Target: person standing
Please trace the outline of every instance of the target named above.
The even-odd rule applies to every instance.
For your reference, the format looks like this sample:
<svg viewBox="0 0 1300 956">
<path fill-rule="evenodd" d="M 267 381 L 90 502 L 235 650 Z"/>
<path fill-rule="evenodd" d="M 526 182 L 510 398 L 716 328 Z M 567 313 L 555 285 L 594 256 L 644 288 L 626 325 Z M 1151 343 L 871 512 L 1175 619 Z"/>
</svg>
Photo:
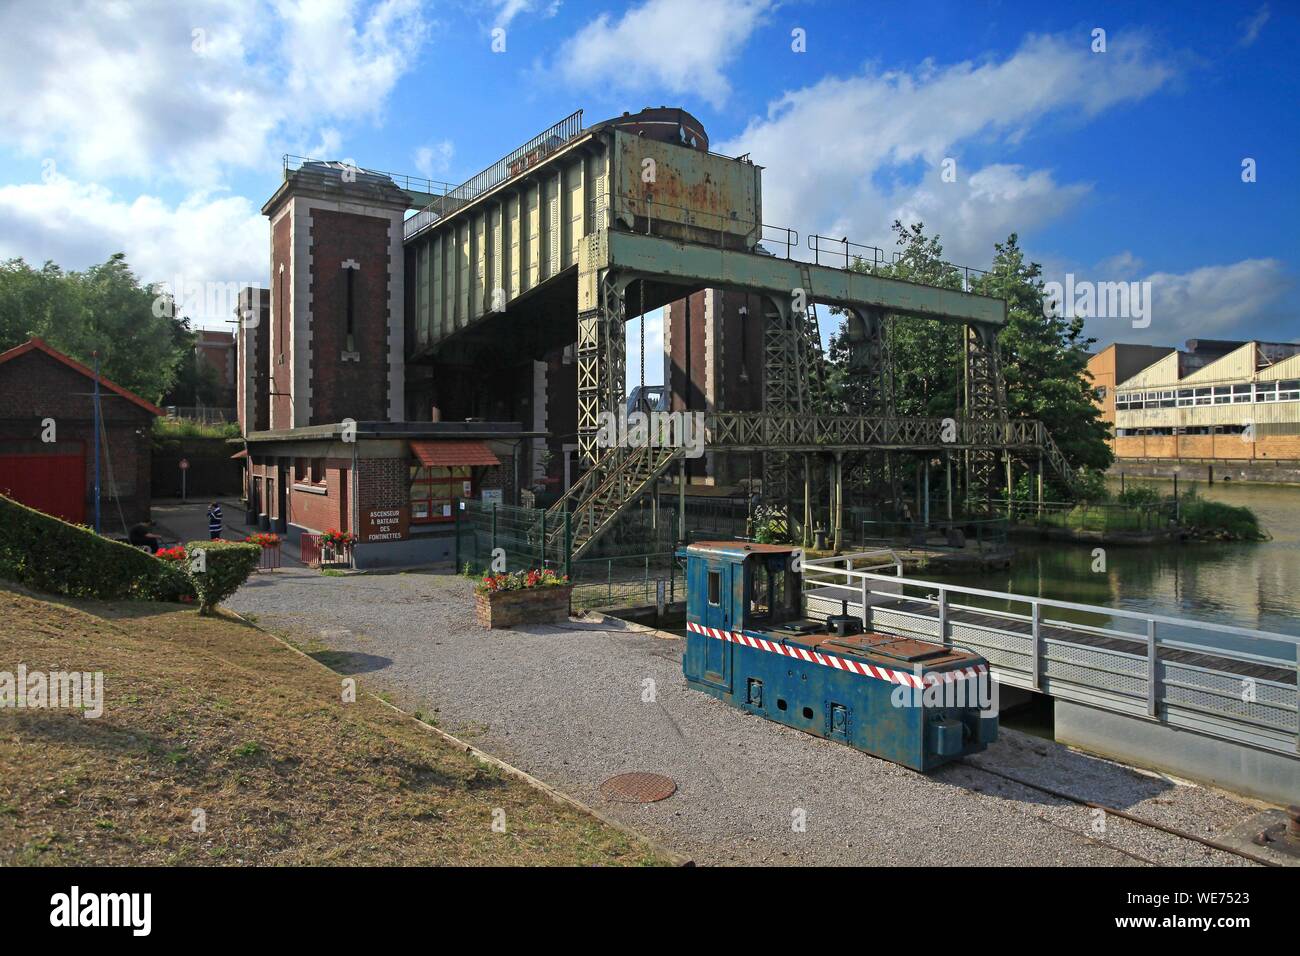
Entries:
<svg viewBox="0 0 1300 956">
<path fill-rule="evenodd" d="M 207 514 L 209 532 L 210 540 L 217 540 L 221 538 L 223 521 L 221 506 L 215 501 L 210 504 Z"/>
</svg>

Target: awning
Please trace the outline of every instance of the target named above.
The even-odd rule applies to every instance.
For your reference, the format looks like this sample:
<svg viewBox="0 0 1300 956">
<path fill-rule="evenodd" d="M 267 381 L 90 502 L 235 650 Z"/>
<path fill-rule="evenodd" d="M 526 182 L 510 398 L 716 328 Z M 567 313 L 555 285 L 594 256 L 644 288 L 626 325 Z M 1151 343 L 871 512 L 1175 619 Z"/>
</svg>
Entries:
<svg viewBox="0 0 1300 956">
<path fill-rule="evenodd" d="M 501 463 L 485 442 L 472 440 L 412 440 L 410 444 L 413 454 L 425 467 L 442 467 L 497 465 Z"/>
<path fill-rule="evenodd" d="M 248 453 L 246 449 L 238 452 L 230 456 L 231 459 L 242 459 L 248 457 Z"/>
</svg>

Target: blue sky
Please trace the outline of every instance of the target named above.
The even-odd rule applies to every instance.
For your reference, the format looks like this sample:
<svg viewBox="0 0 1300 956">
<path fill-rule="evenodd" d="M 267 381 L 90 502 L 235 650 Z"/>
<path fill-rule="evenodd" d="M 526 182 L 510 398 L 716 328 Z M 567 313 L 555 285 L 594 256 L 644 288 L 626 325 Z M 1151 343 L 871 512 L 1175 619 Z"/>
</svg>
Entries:
<svg viewBox="0 0 1300 956">
<path fill-rule="evenodd" d="M 1088 330 L 1100 339 L 1178 344 L 1190 336 L 1296 340 L 1300 242 L 1298 14 L 1280 2 L 1130 4 L 767 2 L 763 0 L 645 0 L 636 3 L 502 0 L 449 4 L 411 0 L 206 0 L 194 3 L 16 2 L 0 8 L 0 169 L 0 255 L 81 268 L 123 250 L 143 279 L 173 284 L 265 282 L 268 230 L 259 210 L 279 180 L 281 153 L 306 154 L 460 182 L 556 120 L 581 107 L 588 123 L 648 105 L 682 105 L 701 118 L 719 152 L 750 152 L 764 172 L 765 221 L 888 247 L 890 221 L 919 219 L 942 235 L 951 260 L 987 266 L 994 242 L 1013 230 L 1050 277 L 1152 283 L 1152 324 L 1139 330 L 1122 318 L 1092 319 Z M 204 324 L 219 325 L 225 317 L 199 304 L 188 310 Z M 1241 181 L 1245 158 L 1256 162 L 1256 182 Z M 955 161 L 955 182 L 940 177 L 944 159 Z M 1093 52 L 1095 29 L 1105 30 L 1105 52 Z M 792 50 L 794 30 L 804 31 L 806 52 Z M 652 351 L 660 342 L 654 321 L 647 326 Z"/>
</svg>

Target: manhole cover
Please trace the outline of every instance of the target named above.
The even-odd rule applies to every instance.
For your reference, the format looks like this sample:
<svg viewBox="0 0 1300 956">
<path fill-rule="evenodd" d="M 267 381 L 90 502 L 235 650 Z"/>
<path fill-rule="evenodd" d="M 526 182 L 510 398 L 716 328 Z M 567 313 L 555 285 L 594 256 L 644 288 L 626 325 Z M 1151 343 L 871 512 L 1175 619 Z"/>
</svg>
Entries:
<svg viewBox="0 0 1300 956">
<path fill-rule="evenodd" d="M 608 799 L 621 802 L 647 803 L 660 801 L 672 795 L 676 789 L 676 784 L 671 778 L 658 774 L 643 772 L 634 772 L 614 776 L 602 783 L 599 788 L 602 794 Z"/>
</svg>

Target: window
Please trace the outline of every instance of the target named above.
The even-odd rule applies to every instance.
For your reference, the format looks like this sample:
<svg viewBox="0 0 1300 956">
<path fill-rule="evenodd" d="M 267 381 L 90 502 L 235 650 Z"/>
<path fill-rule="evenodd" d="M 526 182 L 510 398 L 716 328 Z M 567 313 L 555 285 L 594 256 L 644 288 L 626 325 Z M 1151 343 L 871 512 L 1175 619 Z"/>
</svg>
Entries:
<svg viewBox="0 0 1300 956">
<path fill-rule="evenodd" d="M 413 465 L 409 468 L 410 480 L 411 518 L 413 522 L 453 521 L 453 505 L 455 499 L 472 497 L 475 491 L 471 466 L 444 467 L 440 466 L 428 467 Z"/>
<path fill-rule="evenodd" d="M 1287 381 L 1282 381 L 1278 383 L 1278 401 L 1300 401 L 1300 380 L 1291 380 Z"/>
<path fill-rule="evenodd" d="M 1177 394 L 1176 403 L 1177 407 L 1187 407 L 1193 404 L 1193 389 L 1178 389 Z"/>
<path fill-rule="evenodd" d="M 707 574 L 708 604 L 716 606 L 719 606 L 721 602 L 720 587 L 720 571 L 709 570 Z"/>
<path fill-rule="evenodd" d="M 1224 404 L 1230 404 L 1232 401 L 1232 392 L 1230 386 L 1215 386 L 1213 389 L 1213 404 L 1217 405 Z"/>
<path fill-rule="evenodd" d="M 773 557 L 764 561 L 751 558 L 753 569 L 750 586 L 747 621 L 761 621 L 776 624 L 798 617 L 800 610 L 800 587 L 799 578 L 788 570 L 786 557 Z"/>
<path fill-rule="evenodd" d="M 300 484 L 308 482 L 308 460 L 304 458 L 295 458 L 293 468 L 293 481 Z"/>
<path fill-rule="evenodd" d="M 1165 408 L 1170 408 L 1175 407 L 1175 393 L 1171 390 L 1160 392 L 1160 407 Z"/>
<path fill-rule="evenodd" d="M 310 479 L 312 483 L 323 486 L 326 482 L 326 474 L 324 460 L 323 458 L 313 458 L 310 463 Z"/>
<path fill-rule="evenodd" d="M 1199 406 L 1212 404 L 1212 390 L 1207 387 L 1194 389 L 1194 404 Z"/>
<path fill-rule="evenodd" d="M 1255 386 L 1255 398 L 1256 402 L 1273 402 L 1278 400 L 1277 383 L 1273 382 L 1266 383 L 1257 383 Z"/>
<path fill-rule="evenodd" d="M 1238 384 L 1232 386 L 1232 401 L 1234 404 L 1239 403 L 1250 403 L 1253 396 L 1253 386 L 1248 383 L 1246 384 Z"/>
</svg>

